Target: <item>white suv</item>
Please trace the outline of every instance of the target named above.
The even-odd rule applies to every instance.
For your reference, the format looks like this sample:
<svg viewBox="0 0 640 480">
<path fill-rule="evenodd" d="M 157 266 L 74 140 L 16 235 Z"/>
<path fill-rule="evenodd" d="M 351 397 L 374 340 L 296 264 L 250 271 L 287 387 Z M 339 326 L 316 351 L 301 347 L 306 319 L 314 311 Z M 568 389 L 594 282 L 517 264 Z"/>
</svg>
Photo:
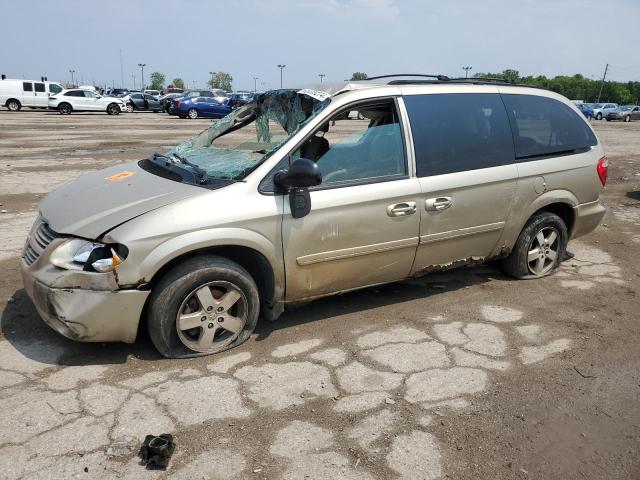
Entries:
<svg viewBox="0 0 640 480">
<path fill-rule="evenodd" d="M 69 114 L 73 111 L 100 111 L 108 113 L 110 115 L 117 115 L 122 111 L 126 111 L 126 106 L 124 101 L 118 98 L 110 97 L 103 97 L 94 91 L 86 89 L 68 89 L 49 97 L 49 108 L 57 110 L 62 114 Z"/>
</svg>

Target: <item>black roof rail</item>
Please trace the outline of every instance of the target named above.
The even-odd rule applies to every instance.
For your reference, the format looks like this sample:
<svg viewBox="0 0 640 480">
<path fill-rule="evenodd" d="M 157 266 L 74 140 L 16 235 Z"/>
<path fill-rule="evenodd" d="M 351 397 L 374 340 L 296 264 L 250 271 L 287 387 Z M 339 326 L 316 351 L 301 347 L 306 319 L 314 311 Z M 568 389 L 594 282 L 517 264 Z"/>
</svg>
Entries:
<svg viewBox="0 0 640 480">
<path fill-rule="evenodd" d="M 413 77 L 428 78 L 437 80 L 441 81 L 445 81 L 449 80 L 449 77 L 445 75 L 421 74 L 389 74 L 385 75 L 381 75 L 367 78 L 366 81 L 381 79 L 387 78 L 400 77 Z"/>
<path fill-rule="evenodd" d="M 507 78 L 493 77 L 480 78 L 476 77 L 469 78 L 465 77 L 460 77 L 452 78 L 445 75 L 419 74 L 389 74 L 387 75 L 381 75 L 367 78 L 365 81 L 375 80 L 400 77 L 418 77 L 413 79 L 398 79 L 387 82 L 388 85 L 434 84 L 459 83 L 482 85 L 517 86 L 543 89 L 544 87 L 533 84 L 523 84 L 517 83 L 513 80 Z"/>
</svg>

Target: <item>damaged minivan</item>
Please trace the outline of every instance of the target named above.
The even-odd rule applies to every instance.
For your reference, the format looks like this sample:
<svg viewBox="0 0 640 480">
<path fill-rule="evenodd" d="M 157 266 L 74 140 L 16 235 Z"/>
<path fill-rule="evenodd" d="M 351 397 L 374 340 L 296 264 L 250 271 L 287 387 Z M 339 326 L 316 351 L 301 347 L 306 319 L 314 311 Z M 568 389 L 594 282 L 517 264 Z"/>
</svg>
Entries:
<svg viewBox="0 0 640 480">
<path fill-rule="evenodd" d="M 62 335 L 81 341 L 134 341 L 143 324 L 160 353 L 170 358 L 211 354 L 237 346 L 249 337 L 260 318 L 275 320 L 287 304 L 399 280 L 462 265 L 499 260 L 505 272 L 517 279 L 536 279 L 551 274 L 562 259 L 569 240 L 593 231 L 605 213 L 598 197 L 606 181 L 608 162 L 590 124 L 569 100 L 549 91 L 486 81 L 390 77 L 348 84 L 330 94 L 314 90 L 277 90 L 261 94 L 173 150 L 87 175 L 54 191 L 43 200 L 21 257 L 24 286 L 43 320 Z"/>
</svg>

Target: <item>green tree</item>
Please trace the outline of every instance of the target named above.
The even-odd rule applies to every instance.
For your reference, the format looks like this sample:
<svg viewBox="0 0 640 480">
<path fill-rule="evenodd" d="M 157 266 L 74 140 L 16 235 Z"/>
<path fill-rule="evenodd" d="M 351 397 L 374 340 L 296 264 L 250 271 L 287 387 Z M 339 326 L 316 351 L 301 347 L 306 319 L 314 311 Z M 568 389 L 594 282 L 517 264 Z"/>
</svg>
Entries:
<svg viewBox="0 0 640 480">
<path fill-rule="evenodd" d="M 183 80 L 183 79 L 179 78 L 174 78 L 172 81 L 172 85 L 176 88 L 185 89 L 185 84 Z"/>
<path fill-rule="evenodd" d="M 356 72 L 352 74 L 351 81 L 365 80 L 369 77 L 368 76 L 366 73 L 362 72 Z"/>
<path fill-rule="evenodd" d="M 165 75 L 160 72 L 153 72 L 150 77 L 151 80 L 150 89 L 157 90 L 162 90 L 163 87 L 166 79 Z"/>
<path fill-rule="evenodd" d="M 223 72 L 214 72 L 211 79 L 208 81 L 208 85 L 212 88 L 219 89 L 223 90 L 227 92 L 232 92 L 232 85 L 233 77 L 229 73 Z"/>
</svg>

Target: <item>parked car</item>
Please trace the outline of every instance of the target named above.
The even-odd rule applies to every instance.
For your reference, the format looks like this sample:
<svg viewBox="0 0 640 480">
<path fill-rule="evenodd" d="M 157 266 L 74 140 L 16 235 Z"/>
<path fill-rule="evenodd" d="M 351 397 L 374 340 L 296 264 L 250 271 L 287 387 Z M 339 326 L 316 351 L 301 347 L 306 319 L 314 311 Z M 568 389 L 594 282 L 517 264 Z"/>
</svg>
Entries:
<svg viewBox="0 0 640 480">
<path fill-rule="evenodd" d="M 76 89 L 68 89 L 60 92 L 49 97 L 48 104 L 49 109 L 57 110 L 61 114 L 69 114 L 75 111 L 103 111 L 111 115 L 118 115 L 121 111 L 125 111 L 125 104 L 121 99 L 113 97 L 104 97 L 92 90 Z"/>
<path fill-rule="evenodd" d="M 253 98 L 254 93 L 248 92 L 236 92 L 229 95 L 229 101 L 232 108 L 236 108 L 246 104 L 250 102 Z"/>
<path fill-rule="evenodd" d="M 632 105 L 624 105 L 619 107 L 615 110 L 608 112 L 606 118 L 607 121 L 619 121 L 630 122 L 633 120 L 640 120 L 640 106 Z"/>
<path fill-rule="evenodd" d="M 159 99 L 160 104 L 161 102 L 162 109 L 163 111 L 168 112 L 170 105 L 171 100 L 174 98 L 182 97 L 183 93 L 169 93 L 162 95 Z"/>
<path fill-rule="evenodd" d="M 149 89 L 145 89 L 143 93 L 148 94 L 156 98 L 157 99 L 159 99 L 160 95 L 160 91 L 158 90 Z"/>
<path fill-rule="evenodd" d="M 190 90 L 185 92 L 180 96 L 172 98 L 169 103 L 165 110 L 168 114 L 173 115 L 177 115 L 177 101 L 184 98 L 207 97 L 221 99 L 226 98 L 220 94 L 221 91 L 215 93 L 210 90 Z"/>
<path fill-rule="evenodd" d="M 220 101 L 215 97 L 203 96 L 205 97 L 185 97 L 177 99 L 175 108 L 176 114 L 181 118 L 186 118 L 195 119 L 200 117 L 211 118 L 222 118 L 229 114 L 234 109 L 228 100 Z"/>
<path fill-rule="evenodd" d="M 578 107 L 577 108 L 584 114 L 587 119 L 590 119 L 594 117 L 594 111 L 590 104 L 584 103 L 579 103 L 575 105 Z"/>
<path fill-rule="evenodd" d="M 601 120 L 610 112 L 618 108 L 618 104 L 612 103 L 601 103 L 603 104 L 596 103 L 598 104 L 593 104 L 592 108 L 594 113 L 594 118 L 597 120 Z"/>
<path fill-rule="evenodd" d="M 124 88 L 112 88 L 106 90 L 106 96 L 119 97 L 124 96 L 129 94 L 130 92 L 128 89 Z"/>
<path fill-rule="evenodd" d="M 60 84 L 56 82 L 29 80 L 4 79 L 0 81 L 0 105 L 5 107 L 9 110 L 14 112 L 19 111 L 22 107 L 43 108 L 48 108 L 49 96 L 60 92 L 64 89 Z"/>
<path fill-rule="evenodd" d="M 21 262 L 24 287 L 44 321 L 64 336 L 83 341 L 135 341 L 141 316 L 156 348 L 168 358 L 213 354 L 236 346 L 248 339 L 260 316 L 274 321 L 288 304 L 494 259 L 515 279 L 531 279 L 549 276 L 563 259 L 568 241 L 593 231 L 606 211 L 598 199 L 607 179 L 608 161 L 593 130 L 579 110 L 565 98 L 547 90 L 441 80 L 432 84 L 387 85 L 373 81 L 361 88 L 328 94 L 309 90 L 278 90 L 258 95 L 254 100 L 169 152 L 89 174 L 55 189 L 39 204 L 39 215 L 27 239 Z M 345 113 L 356 110 L 368 120 L 355 126 Z"/>
<path fill-rule="evenodd" d="M 163 109 L 161 103 L 152 95 L 145 93 L 131 93 L 121 98 L 126 103 L 126 111 L 130 113 L 134 111 L 152 111 L 155 113 Z"/>
</svg>

